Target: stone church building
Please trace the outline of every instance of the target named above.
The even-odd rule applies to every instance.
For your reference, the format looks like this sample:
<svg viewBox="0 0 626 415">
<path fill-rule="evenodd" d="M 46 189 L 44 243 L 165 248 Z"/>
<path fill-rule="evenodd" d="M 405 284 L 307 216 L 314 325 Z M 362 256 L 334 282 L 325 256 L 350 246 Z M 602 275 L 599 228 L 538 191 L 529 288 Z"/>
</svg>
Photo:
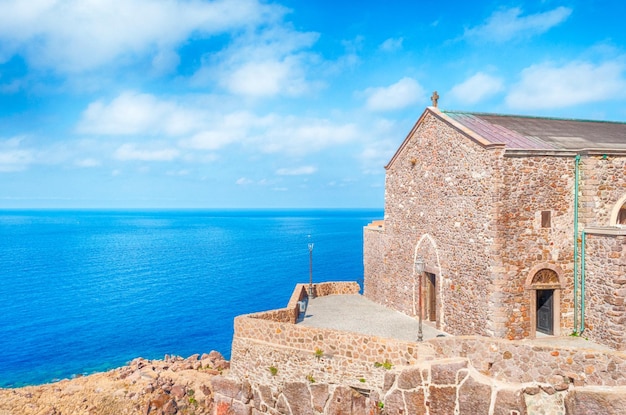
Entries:
<svg viewBox="0 0 626 415">
<path fill-rule="evenodd" d="M 626 349 L 626 123 L 575 120 L 446 111 L 435 106 L 426 109 L 386 167 L 385 218 L 367 226 L 364 231 L 364 296 L 411 316 L 421 314 L 425 322 L 453 335 L 479 335 L 512 339 L 534 338 L 542 335 L 565 336 L 575 333 L 618 350 Z M 416 263 L 422 263 L 424 271 L 416 272 Z"/>
</svg>

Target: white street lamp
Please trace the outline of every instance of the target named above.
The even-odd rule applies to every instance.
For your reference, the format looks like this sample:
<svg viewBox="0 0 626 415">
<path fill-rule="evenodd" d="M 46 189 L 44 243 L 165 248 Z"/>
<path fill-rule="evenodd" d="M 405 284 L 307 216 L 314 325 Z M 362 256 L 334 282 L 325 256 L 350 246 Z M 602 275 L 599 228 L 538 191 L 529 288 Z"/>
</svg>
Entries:
<svg viewBox="0 0 626 415">
<path fill-rule="evenodd" d="M 314 244 L 312 243 L 308 243 L 309 255 L 309 273 L 310 277 L 309 288 L 309 298 L 312 298 L 311 299 L 315 297 L 314 295 L 312 281 L 312 254 L 314 246 Z"/>
</svg>

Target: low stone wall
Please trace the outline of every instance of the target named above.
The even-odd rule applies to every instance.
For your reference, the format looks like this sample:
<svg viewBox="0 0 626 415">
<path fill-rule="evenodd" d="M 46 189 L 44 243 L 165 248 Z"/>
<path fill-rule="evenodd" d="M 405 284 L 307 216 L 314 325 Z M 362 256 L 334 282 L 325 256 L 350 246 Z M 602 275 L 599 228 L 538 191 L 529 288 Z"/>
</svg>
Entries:
<svg viewBox="0 0 626 415">
<path fill-rule="evenodd" d="M 348 414 L 375 413 L 383 408 L 387 414 L 413 413 L 444 414 L 525 414 L 528 408 L 553 408 L 553 414 L 565 414 L 565 408 L 578 408 L 586 401 L 580 397 L 590 392 L 590 387 L 622 386 L 610 390 L 602 399 L 616 400 L 613 390 L 621 393 L 626 391 L 626 353 L 544 345 L 524 341 L 513 341 L 475 336 L 437 338 L 419 343 L 364 335 L 356 333 L 294 325 L 298 301 L 305 299 L 307 285 L 298 285 L 286 309 L 236 317 L 232 350 L 230 378 L 220 380 L 215 392 L 223 407 L 234 408 L 235 414 Z M 358 284 L 331 283 L 322 289 L 317 285 L 318 293 L 358 293 Z M 611 414 L 621 412 L 596 412 Z"/>
</svg>

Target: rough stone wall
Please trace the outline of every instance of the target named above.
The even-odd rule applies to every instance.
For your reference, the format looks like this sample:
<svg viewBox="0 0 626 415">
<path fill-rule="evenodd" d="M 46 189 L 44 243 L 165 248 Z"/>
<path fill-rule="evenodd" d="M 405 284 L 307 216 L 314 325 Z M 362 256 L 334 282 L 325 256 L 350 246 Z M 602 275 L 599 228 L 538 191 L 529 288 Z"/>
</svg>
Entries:
<svg viewBox="0 0 626 415">
<path fill-rule="evenodd" d="M 573 293 L 574 211 L 574 157 L 535 156 L 505 157 L 504 190 L 502 194 L 502 205 L 498 221 L 502 244 L 499 250 L 503 269 L 502 278 L 498 282 L 500 291 L 507 294 L 503 297 L 503 305 L 507 312 L 507 338 L 520 339 L 535 335 L 531 331 L 531 297 L 536 291 L 525 290 L 525 283 L 531 271 L 548 264 L 560 267 L 563 272 L 560 276 L 564 288 L 560 294 L 561 327 L 557 331 L 565 335 L 571 333 L 573 312 Z M 549 211 L 551 216 L 551 226 L 546 228 L 542 227 L 542 211 Z"/>
<path fill-rule="evenodd" d="M 626 399 L 626 353 L 551 345 L 540 346 L 534 343 L 476 336 L 435 338 L 424 342 L 408 342 L 341 331 L 308 327 L 273 320 L 277 315 L 271 311 L 236 318 L 229 377 L 219 378 L 212 383 L 217 414 L 257 415 L 262 413 L 298 415 L 303 414 L 477 414 L 502 415 L 534 413 L 569 414 L 587 413 L 619 414 Z M 341 293 L 355 289 L 353 283 L 330 283 L 325 291 Z M 304 286 L 299 284 L 294 291 L 290 304 L 301 298 Z"/>
<path fill-rule="evenodd" d="M 415 252 L 426 261 L 427 271 L 437 275 L 437 327 L 453 334 L 501 335 L 503 324 L 493 321 L 487 301 L 493 294 L 492 283 L 498 272 L 494 267 L 495 254 L 492 250 L 496 236 L 495 220 L 497 213 L 501 179 L 500 168 L 503 150 L 485 148 L 442 121 L 430 112 L 426 113 L 386 172 L 385 229 L 375 242 L 369 234 L 364 247 L 365 265 L 365 296 L 382 304 L 410 315 L 415 315 L 418 286 L 414 266 Z M 382 248 L 382 253 L 369 251 Z"/>
<path fill-rule="evenodd" d="M 611 388 L 577 387 L 570 383 L 551 384 L 538 382 L 524 383 L 501 382 L 479 374 L 464 357 L 428 361 L 423 361 L 416 365 L 381 369 L 384 373 L 382 383 L 373 384 L 365 380 L 358 388 L 334 383 L 318 382 L 310 376 L 307 380 L 268 384 L 256 379 L 238 379 L 230 377 L 216 377 L 212 379 L 216 415 L 258 415 L 263 413 L 293 415 L 350 415 L 378 414 L 395 415 L 407 414 L 430 415 L 513 415 L 544 414 L 558 415 L 575 414 L 613 415 L 622 414 L 626 399 L 626 387 Z"/>
<path fill-rule="evenodd" d="M 607 345 L 617 350 L 626 350 L 626 333 L 624 329 L 626 321 L 626 235 L 616 235 L 586 234 L 585 283 L 586 288 L 585 303 L 585 328 L 583 335 L 599 343 Z"/>
<path fill-rule="evenodd" d="M 610 226 L 611 213 L 618 201 L 626 195 L 626 156 L 609 156 L 605 157 L 601 155 L 582 156 L 580 165 L 581 177 L 580 201 L 581 205 L 581 222 L 587 226 Z"/>
<path fill-rule="evenodd" d="M 386 262 L 385 253 L 389 250 L 388 235 L 383 228 L 365 226 L 363 233 L 363 249 L 364 253 L 363 257 L 364 273 L 364 292 L 367 297 L 383 304 L 388 292 L 383 288 L 392 285 L 391 276 L 385 272 Z"/>
</svg>

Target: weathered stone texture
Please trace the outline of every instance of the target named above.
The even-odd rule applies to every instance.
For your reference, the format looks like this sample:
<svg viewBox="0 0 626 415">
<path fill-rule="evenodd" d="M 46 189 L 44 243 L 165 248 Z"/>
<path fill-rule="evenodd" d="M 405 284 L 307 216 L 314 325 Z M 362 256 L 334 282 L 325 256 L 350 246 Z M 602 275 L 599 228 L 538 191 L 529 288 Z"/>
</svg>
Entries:
<svg viewBox="0 0 626 415">
<path fill-rule="evenodd" d="M 495 203 L 499 189 L 499 149 L 485 151 L 480 145 L 464 138 L 460 132 L 448 126 L 441 127 L 441 123 L 436 117 L 427 114 L 400 157 L 388 168 L 386 182 L 385 218 L 384 231 L 365 230 L 366 238 L 364 248 L 365 278 L 364 293 L 369 298 L 410 315 L 415 315 L 418 278 L 413 269 L 416 250 L 437 277 L 436 286 L 437 303 L 441 306 L 436 309 L 438 327 L 454 334 L 490 334 L 495 329 L 485 299 L 490 298 L 491 253 L 489 248 L 495 237 Z M 460 281 L 455 269 L 463 269 L 470 277 Z"/>
<path fill-rule="evenodd" d="M 535 298 L 537 289 L 554 289 L 556 302 L 554 334 L 564 336 L 580 329 L 574 326 L 574 246 L 580 247 L 580 237 L 574 237 L 575 205 L 577 199 L 579 233 L 589 226 L 612 227 L 616 211 L 626 195 L 626 157 L 623 152 L 606 156 L 583 151 L 579 162 L 578 199 L 574 195 L 576 162 L 574 152 L 552 151 L 535 152 L 487 145 L 470 134 L 463 133 L 436 111 L 427 110 L 387 167 L 384 220 L 364 228 L 364 293 L 368 298 L 410 315 L 420 312 L 430 319 L 428 300 L 418 311 L 419 280 L 413 269 L 416 256 L 423 257 L 427 266 L 426 272 L 436 275 L 436 326 L 455 335 L 475 334 L 513 339 L 535 337 Z M 626 250 L 621 239 L 601 246 L 589 245 L 585 258 L 589 266 L 588 293 L 593 299 L 587 302 L 590 338 L 615 348 L 626 348 L 626 329 L 617 322 L 626 320 L 623 310 L 626 293 L 618 287 L 605 285 L 599 280 L 610 275 L 624 275 Z M 533 274 L 543 268 L 554 269 L 558 276 L 553 286 L 532 285 Z M 607 310 L 611 313 L 608 321 L 601 321 Z"/>
<path fill-rule="evenodd" d="M 588 234 L 586 240 L 586 250 L 589 254 L 585 262 L 586 276 L 586 312 L 584 336 L 618 350 L 626 350 L 626 301 L 626 236 Z"/>
</svg>

